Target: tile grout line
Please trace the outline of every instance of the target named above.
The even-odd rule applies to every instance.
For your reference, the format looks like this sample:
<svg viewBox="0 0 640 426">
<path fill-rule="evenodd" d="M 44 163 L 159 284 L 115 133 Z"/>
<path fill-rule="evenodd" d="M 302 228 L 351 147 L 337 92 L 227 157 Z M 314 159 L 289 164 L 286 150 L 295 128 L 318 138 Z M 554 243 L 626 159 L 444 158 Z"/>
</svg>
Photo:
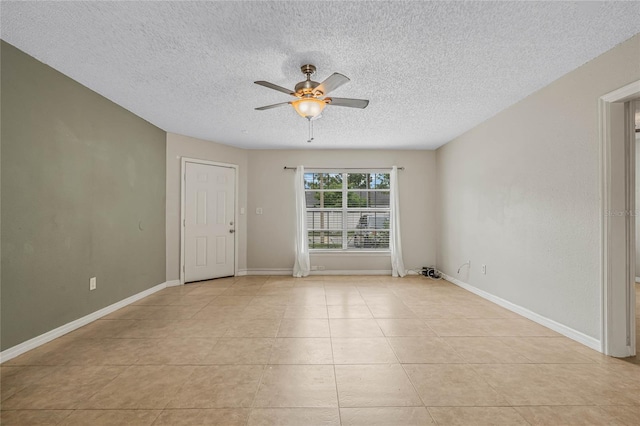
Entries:
<svg viewBox="0 0 640 426">
<path fill-rule="evenodd" d="M 267 359 L 267 363 L 262 366 L 262 371 L 251 403 L 249 409 L 246 421 L 244 426 L 248 425 L 252 414 L 257 397 L 259 391 L 262 384 L 262 381 L 264 377 L 266 369 L 271 357 L 276 340 L 277 335 L 281 324 L 281 318 L 280 320 L 273 339 L 272 344 L 269 350 L 269 355 Z M 254 295 L 249 303 L 254 300 L 256 296 Z M 246 308 L 246 306 L 244 306 L 243 313 Z M 269 280 L 268 276 L 265 283 Z M 264 282 L 261 287 L 264 286 Z"/>
<path fill-rule="evenodd" d="M 342 425 L 341 413 L 340 406 L 340 399 L 338 389 L 337 377 L 335 361 L 334 353 L 333 348 L 333 339 L 331 329 L 331 323 L 328 316 L 328 307 L 329 306 L 325 305 L 327 313 L 327 321 L 329 329 L 329 339 L 331 350 L 332 363 L 332 367 L 334 375 L 334 381 L 336 396 L 337 408 L 339 424 Z M 326 297 L 326 289 L 323 284 L 323 288 L 325 289 L 325 303 L 327 302 Z"/>
</svg>

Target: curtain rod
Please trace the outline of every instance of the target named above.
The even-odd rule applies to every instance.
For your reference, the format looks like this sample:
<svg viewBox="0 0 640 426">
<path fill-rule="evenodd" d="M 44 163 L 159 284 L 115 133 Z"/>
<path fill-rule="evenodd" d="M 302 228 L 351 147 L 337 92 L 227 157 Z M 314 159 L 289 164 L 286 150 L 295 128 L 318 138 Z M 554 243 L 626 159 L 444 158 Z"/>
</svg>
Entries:
<svg viewBox="0 0 640 426">
<path fill-rule="evenodd" d="M 369 167 L 365 168 L 361 167 L 342 167 L 338 168 L 334 167 L 310 167 L 306 166 L 306 168 L 313 170 L 315 169 L 324 170 L 367 170 L 386 169 L 390 169 L 390 167 Z M 294 167 L 284 166 L 284 170 L 296 170 L 297 168 L 298 167 Z M 406 168 L 402 167 L 397 167 L 398 170 L 403 170 Z"/>
</svg>

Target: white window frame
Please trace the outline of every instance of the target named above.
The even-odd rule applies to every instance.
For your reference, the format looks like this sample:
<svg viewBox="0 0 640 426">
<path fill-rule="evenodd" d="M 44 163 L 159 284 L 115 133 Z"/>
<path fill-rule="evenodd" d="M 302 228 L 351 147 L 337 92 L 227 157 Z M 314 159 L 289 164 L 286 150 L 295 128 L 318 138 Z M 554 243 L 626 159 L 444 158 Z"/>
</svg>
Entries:
<svg viewBox="0 0 640 426">
<path fill-rule="evenodd" d="M 305 205 L 305 212 L 339 212 L 342 214 L 342 248 L 310 248 L 309 251 L 314 254 L 334 254 L 338 253 L 359 254 L 375 254 L 386 255 L 390 254 L 390 247 L 375 249 L 377 248 L 348 248 L 348 232 L 353 230 L 348 228 L 348 213 L 356 211 L 386 212 L 391 214 L 391 206 L 382 208 L 368 207 L 348 207 L 348 192 L 390 192 L 391 188 L 381 189 L 348 189 L 348 174 L 385 174 L 390 175 L 390 169 L 329 169 L 315 168 L 313 169 L 305 169 L 305 174 L 314 174 L 318 173 L 329 174 L 342 174 L 342 207 L 340 208 L 310 208 Z M 308 192 L 338 192 L 338 189 L 305 189 L 305 194 Z M 308 226 L 307 233 L 307 238 L 309 238 L 308 233 L 316 231 L 335 232 L 340 230 L 332 229 L 313 229 Z M 366 228 L 361 231 L 377 231 L 374 229 Z M 388 231 L 390 240 L 390 229 Z"/>
</svg>

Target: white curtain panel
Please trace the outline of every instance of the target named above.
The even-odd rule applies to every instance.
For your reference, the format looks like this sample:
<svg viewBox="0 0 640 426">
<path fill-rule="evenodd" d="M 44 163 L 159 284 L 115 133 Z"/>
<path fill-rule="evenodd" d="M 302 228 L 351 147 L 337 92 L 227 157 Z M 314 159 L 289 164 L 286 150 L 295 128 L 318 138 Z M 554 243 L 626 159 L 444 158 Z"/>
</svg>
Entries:
<svg viewBox="0 0 640 426">
<path fill-rule="evenodd" d="M 401 238 L 399 213 L 398 180 L 397 166 L 393 166 L 390 175 L 390 244 L 392 272 L 392 277 L 404 277 L 406 273 L 402 257 Z"/>
<path fill-rule="evenodd" d="M 293 268 L 293 277 L 305 277 L 309 275 L 310 269 L 310 263 L 307 232 L 306 209 L 304 177 L 304 167 L 300 165 L 296 167 L 295 178 L 295 197 L 296 219 L 295 248 L 295 262 Z"/>
</svg>

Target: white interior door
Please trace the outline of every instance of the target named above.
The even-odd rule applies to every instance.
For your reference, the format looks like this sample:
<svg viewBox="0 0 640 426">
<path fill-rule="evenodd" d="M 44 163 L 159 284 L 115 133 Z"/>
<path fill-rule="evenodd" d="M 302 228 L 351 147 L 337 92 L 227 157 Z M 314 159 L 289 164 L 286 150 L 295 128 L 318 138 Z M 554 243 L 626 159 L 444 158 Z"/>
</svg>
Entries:
<svg viewBox="0 0 640 426">
<path fill-rule="evenodd" d="M 234 275 L 235 271 L 234 261 L 235 249 L 235 168 L 196 163 L 185 162 L 185 179 L 184 234 L 184 272 L 185 282 L 190 282 Z"/>
</svg>

